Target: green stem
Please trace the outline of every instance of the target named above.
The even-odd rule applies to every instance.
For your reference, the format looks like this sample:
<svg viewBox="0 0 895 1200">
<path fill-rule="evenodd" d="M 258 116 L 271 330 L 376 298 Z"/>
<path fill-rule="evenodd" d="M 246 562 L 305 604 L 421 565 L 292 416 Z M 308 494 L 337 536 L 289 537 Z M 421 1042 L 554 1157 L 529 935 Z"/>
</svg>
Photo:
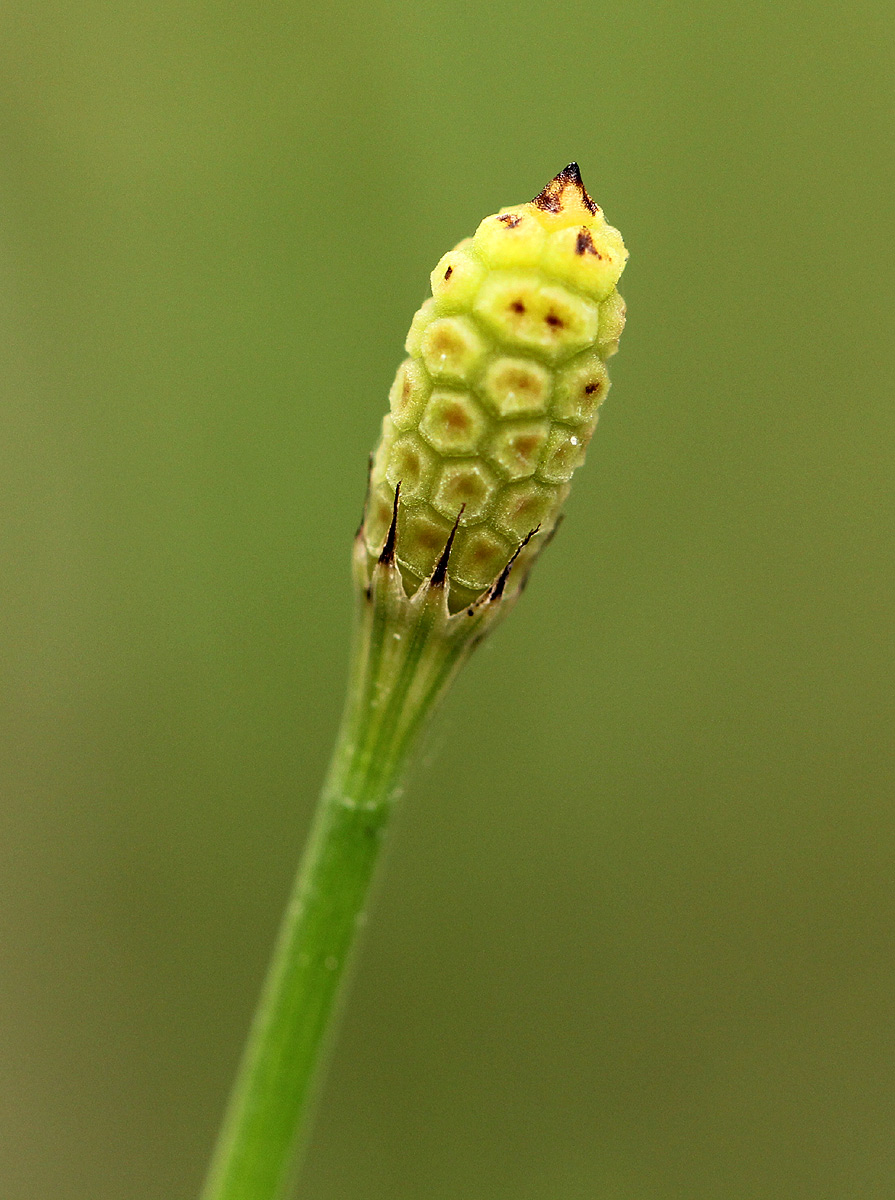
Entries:
<svg viewBox="0 0 895 1200">
<path fill-rule="evenodd" d="M 458 637 L 450 632 L 442 588 L 432 588 L 411 604 L 403 594 L 395 569 L 378 567 L 361 604 L 346 711 L 307 846 L 285 916 L 201 1200 L 282 1200 L 290 1179 L 296 1148 L 303 1141 L 317 1068 L 347 962 L 360 924 L 387 822 L 403 769 L 429 713 L 447 688 L 472 643 L 468 633 Z"/>
</svg>

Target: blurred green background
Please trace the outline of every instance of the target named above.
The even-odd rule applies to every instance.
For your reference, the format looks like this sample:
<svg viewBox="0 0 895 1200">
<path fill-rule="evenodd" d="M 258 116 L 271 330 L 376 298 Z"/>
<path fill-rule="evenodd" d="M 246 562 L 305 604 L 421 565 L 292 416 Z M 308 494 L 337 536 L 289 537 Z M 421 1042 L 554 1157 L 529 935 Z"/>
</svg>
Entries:
<svg viewBox="0 0 895 1200">
<path fill-rule="evenodd" d="M 0 803 L 0 1195 L 6 1200 L 188 1200 L 196 1194 L 342 705 L 351 602 L 348 559 L 371 448 L 407 326 L 438 256 L 498 206 L 530 198 L 571 157 L 632 250 L 623 286 L 630 316 L 607 405 L 563 528 L 513 618 L 473 661 L 442 714 L 400 812 L 307 1163 L 304 1200 L 881 1200 L 895 1196 L 895 828 L 892 723 L 892 76 L 891 11 L 887 3 L 443 3 L 299 4 L 213 0 L 8 0 L 0 21 L 3 168 L 0 285 L 2 564 L 2 795 Z"/>
</svg>

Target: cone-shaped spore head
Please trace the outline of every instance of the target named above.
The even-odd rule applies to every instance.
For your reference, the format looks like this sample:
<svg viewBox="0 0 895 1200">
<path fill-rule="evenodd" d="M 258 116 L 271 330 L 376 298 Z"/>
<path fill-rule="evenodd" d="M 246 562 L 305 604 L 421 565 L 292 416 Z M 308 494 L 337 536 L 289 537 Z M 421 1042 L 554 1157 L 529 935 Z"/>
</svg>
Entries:
<svg viewBox="0 0 895 1200">
<path fill-rule="evenodd" d="M 413 319 L 406 346 L 408 356 L 398 369 L 371 472 L 368 502 L 361 534 L 368 563 L 377 561 L 388 541 L 408 595 L 436 574 L 448 587 L 453 612 L 493 594 L 500 578 L 500 595 L 512 595 L 557 523 L 572 474 L 581 463 L 610 383 L 604 362 L 616 351 L 626 312 L 616 287 L 628 256 L 623 241 L 586 190 L 576 162 L 560 171 L 532 200 L 484 218 L 475 233 L 443 256 L 431 274 L 432 293 Z"/>
</svg>

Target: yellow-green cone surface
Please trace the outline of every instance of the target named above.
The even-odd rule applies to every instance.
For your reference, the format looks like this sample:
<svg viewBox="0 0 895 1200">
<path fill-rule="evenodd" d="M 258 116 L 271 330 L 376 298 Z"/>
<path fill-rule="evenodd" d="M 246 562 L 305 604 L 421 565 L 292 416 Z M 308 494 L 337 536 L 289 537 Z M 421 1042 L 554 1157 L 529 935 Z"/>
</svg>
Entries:
<svg viewBox="0 0 895 1200">
<path fill-rule="evenodd" d="M 575 163 L 556 176 L 534 200 L 485 218 L 474 235 L 446 254 L 431 273 L 432 293 L 415 316 L 405 345 L 409 356 L 398 369 L 373 466 L 364 533 L 368 553 L 375 558 L 382 549 L 391 520 L 396 486 L 400 485 L 396 557 L 409 590 L 432 572 L 459 512 L 459 525 L 448 567 L 452 608 L 458 608 L 492 585 L 526 535 L 538 526 L 538 542 L 555 527 L 574 470 L 581 464 L 609 383 L 604 361 L 616 351 L 625 318 L 625 305 L 615 288 L 628 256 L 621 237 L 587 194 Z"/>
</svg>

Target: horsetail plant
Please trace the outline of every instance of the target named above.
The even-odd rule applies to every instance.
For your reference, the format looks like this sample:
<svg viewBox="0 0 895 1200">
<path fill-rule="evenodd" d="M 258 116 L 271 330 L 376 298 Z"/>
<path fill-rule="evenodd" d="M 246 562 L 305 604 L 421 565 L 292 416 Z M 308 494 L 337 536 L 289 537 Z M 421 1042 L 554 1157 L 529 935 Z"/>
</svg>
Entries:
<svg viewBox="0 0 895 1200">
<path fill-rule="evenodd" d="M 365 511 L 354 545 L 357 616 L 347 703 L 335 750 L 201 1200 L 282 1200 L 288 1188 L 297 1146 L 302 1140 L 316 1068 L 348 956 L 363 916 L 369 886 L 400 779 L 426 721 L 470 652 L 513 606 L 538 555 L 556 527 L 572 474 L 582 461 L 609 385 L 605 362 L 616 350 L 626 311 L 616 287 L 627 257 L 623 241 L 585 190 L 577 165 L 571 162 L 534 200 L 483 219 L 475 234 L 444 255 L 431 274 L 432 292 L 413 319 L 371 467 Z"/>
</svg>

